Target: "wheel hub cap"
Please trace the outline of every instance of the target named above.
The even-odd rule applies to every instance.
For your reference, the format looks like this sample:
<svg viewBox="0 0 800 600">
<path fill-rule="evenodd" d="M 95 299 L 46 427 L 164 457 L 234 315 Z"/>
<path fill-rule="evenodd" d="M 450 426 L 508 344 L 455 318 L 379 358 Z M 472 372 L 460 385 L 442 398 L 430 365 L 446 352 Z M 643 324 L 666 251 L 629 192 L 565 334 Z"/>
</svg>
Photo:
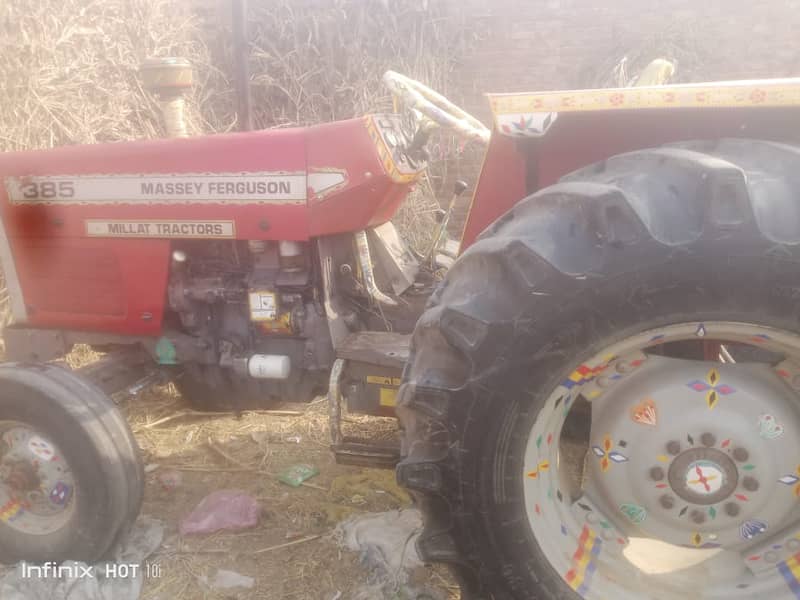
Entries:
<svg viewBox="0 0 800 600">
<path fill-rule="evenodd" d="M 65 524 L 74 508 L 75 482 L 70 468 L 57 446 L 27 425 L 14 422 L 0 422 L 0 520 L 13 529 L 28 534 L 40 535 L 53 532 Z"/>
<path fill-rule="evenodd" d="M 688 502 L 705 505 L 717 503 L 727 498 L 735 491 L 738 481 L 738 472 L 734 461 L 719 450 L 708 448 L 694 448 L 684 452 L 675 459 L 670 467 L 669 474 L 669 483 L 672 490 L 680 497 Z"/>
</svg>

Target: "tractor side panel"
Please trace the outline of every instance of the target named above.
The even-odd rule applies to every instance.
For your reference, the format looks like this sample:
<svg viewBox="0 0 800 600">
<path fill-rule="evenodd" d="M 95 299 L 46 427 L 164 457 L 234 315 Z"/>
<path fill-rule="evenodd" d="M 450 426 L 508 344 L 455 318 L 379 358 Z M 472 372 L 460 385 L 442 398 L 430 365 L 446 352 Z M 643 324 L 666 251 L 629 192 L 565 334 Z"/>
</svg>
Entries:
<svg viewBox="0 0 800 600">
<path fill-rule="evenodd" d="M 306 130 L 291 130 L 80 146 L 0 155 L 0 211 L 11 256 L 1 257 L 14 262 L 18 283 L 25 314 L 14 314 L 15 320 L 32 326 L 90 330 L 131 335 L 158 335 L 165 310 L 171 238 L 212 237 L 247 239 L 309 239 L 305 177 L 306 155 Z M 299 198 L 290 202 L 254 201 L 236 197 L 214 200 L 188 197 L 173 190 L 148 198 L 144 186 L 155 181 L 202 183 L 216 182 L 216 190 L 229 181 L 242 181 L 253 173 L 266 174 L 279 182 L 285 174 L 291 177 L 293 195 Z M 24 198 L 30 180 L 40 184 L 63 181 L 74 184 L 74 196 L 65 198 Z"/>
<path fill-rule="evenodd" d="M 800 107 L 772 107 L 650 109 L 562 113 L 542 137 L 510 137 L 494 131 L 472 203 L 461 245 L 462 252 L 473 243 L 481 231 L 525 197 L 542 188 L 557 182 L 559 178 L 574 170 L 617 154 L 683 140 L 740 137 L 792 142 L 800 142 Z"/>
<path fill-rule="evenodd" d="M 160 332 L 165 300 L 170 248 L 169 240 L 98 240 L 75 238 L 56 238 L 26 237 L 14 239 L 13 249 L 28 316 L 28 323 L 34 326 L 107 331 L 131 335 L 152 335 Z"/>
<path fill-rule="evenodd" d="M 308 146 L 309 187 L 313 188 L 315 177 L 329 185 L 309 194 L 310 236 L 319 236 L 356 231 L 379 225 L 391 219 L 406 196 L 418 173 L 410 170 L 401 174 L 390 151 L 386 150 L 382 162 L 380 154 L 382 143 L 381 136 L 389 132 L 400 135 L 392 118 L 385 115 L 374 115 L 361 119 L 337 122 L 314 127 Z M 336 183 L 338 175 L 341 183 Z"/>
<path fill-rule="evenodd" d="M 464 251 L 491 222 L 509 210 L 526 195 L 526 153 L 519 148 L 520 140 L 493 132 L 484 160 L 477 186 L 474 191 L 461 241 L 460 251 Z"/>
</svg>

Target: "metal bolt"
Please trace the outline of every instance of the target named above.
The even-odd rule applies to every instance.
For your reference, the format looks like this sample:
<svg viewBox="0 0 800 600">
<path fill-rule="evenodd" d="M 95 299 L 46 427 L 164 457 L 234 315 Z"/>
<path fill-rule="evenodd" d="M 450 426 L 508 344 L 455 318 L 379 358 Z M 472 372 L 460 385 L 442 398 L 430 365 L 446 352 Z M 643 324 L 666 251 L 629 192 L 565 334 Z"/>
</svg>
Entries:
<svg viewBox="0 0 800 600">
<path fill-rule="evenodd" d="M 690 513 L 690 517 L 692 521 L 696 524 L 701 524 L 705 521 L 706 517 L 704 512 L 699 510 L 692 510 Z"/>
<path fill-rule="evenodd" d="M 748 491 L 752 492 L 756 491 L 759 487 L 759 482 L 754 477 L 750 476 L 746 476 L 742 481 L 743 487 Z"/>
<path fill-rule="evenodd" d="M 266 219 L 262 219 L 259 223 L 259 227 L 262 231 L 266 231 L 270 229 L 270 225 L 268 221 Z"/>
<path fill-rule="evenodd" d="M 667 443 L 666 449 L 668 453 L 674 456 L 679 454 L 681 450 L 681 446 L 678 441 L 672 440 Z"/>
<path fill-rule="evenodd" d="M 663 508 L 668 510 L 673 508 L 675 502 L 673 497 L 669 495 L 662 495 L 659 500 L 660 503 Z"/>
<path fill-rule="evenodd" d="M 732 502 L 728 502 L 724 507 L 726 514 L 731 517 L 735 517 L 739 514 L 740 510 L 740 506 L 737 504 Z"/>
<path fill-rule="evenodd" d="M 734 449 L 732 454 L 734 459 L 740 462 L 743 462 L 749 459 L 749 452 L 745 449 L 741 447 L 738 447 Z"/>
<path fill-rule="evenodd" d="M 663 467 L 655 466 L 650 469 L 649 473 L 652 480 L 656 481 L 660 481 L 664 479 L 665 473 Z"/>
<path fill-rule="evenodd" d="M 714 446 L 716 442 L 716 438 L 711 432 L 706 432 L 701 435 L 700 440 L 703 445 L 707 447 Z"/>
</svg>

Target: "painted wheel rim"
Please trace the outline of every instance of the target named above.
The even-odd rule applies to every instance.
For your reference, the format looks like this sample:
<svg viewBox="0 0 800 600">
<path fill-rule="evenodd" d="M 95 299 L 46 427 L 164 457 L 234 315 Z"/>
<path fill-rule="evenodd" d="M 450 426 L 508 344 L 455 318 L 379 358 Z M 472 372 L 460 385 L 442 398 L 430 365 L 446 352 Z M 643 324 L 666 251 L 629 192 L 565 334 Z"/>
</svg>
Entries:
<svg viewBox="0 0 800 600">
<path fill-rule="evenodd" d="M 800 598 L 800 401 L 800 357 L 800 336 L 772 329 L 732 322 L 680 324 L 631 336 L 581 364 L 550 394 L 528 437 L 522 478 L 528 520 L 536 540 L 552 566 L 582 598 L 702 598 L 706 599 L 749 598 L 768 594 Z M 705 338 L 724 343 L 748 344 L 776 354 L 777 361 L 725 363 L 662 357 L 649 352 L 663 343 Z M 586 446 L 578 447 L 563 432 L 568 415 L 582 401 L 591 403 L 591 432 Z"/>
<path fill-rule="evenodd" d="M 45 535 L 57 531 L 67 523 L 75 508 L 76 485 L 71 470 L 59 448 L 45 436 L 26 424 L 12 421 L 0 421 L 0 521 L 18 532 L 33 535 Z"/>
</svg>

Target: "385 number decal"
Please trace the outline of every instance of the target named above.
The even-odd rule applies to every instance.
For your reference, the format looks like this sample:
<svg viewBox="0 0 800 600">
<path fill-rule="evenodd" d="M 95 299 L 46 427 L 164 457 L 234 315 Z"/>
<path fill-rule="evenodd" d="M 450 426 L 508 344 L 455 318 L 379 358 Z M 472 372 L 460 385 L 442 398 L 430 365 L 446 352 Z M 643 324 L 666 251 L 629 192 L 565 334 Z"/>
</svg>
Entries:
<svg viewBox="0 0 800 600">
<path fill-rule="evenodd" d="M 70 198 L 74 197 L 75 193 L 74 185 L 72 181 L 33 181 L 22 184 L 21 188 L 24 199 L 43 199 Z"/>
</svg>

